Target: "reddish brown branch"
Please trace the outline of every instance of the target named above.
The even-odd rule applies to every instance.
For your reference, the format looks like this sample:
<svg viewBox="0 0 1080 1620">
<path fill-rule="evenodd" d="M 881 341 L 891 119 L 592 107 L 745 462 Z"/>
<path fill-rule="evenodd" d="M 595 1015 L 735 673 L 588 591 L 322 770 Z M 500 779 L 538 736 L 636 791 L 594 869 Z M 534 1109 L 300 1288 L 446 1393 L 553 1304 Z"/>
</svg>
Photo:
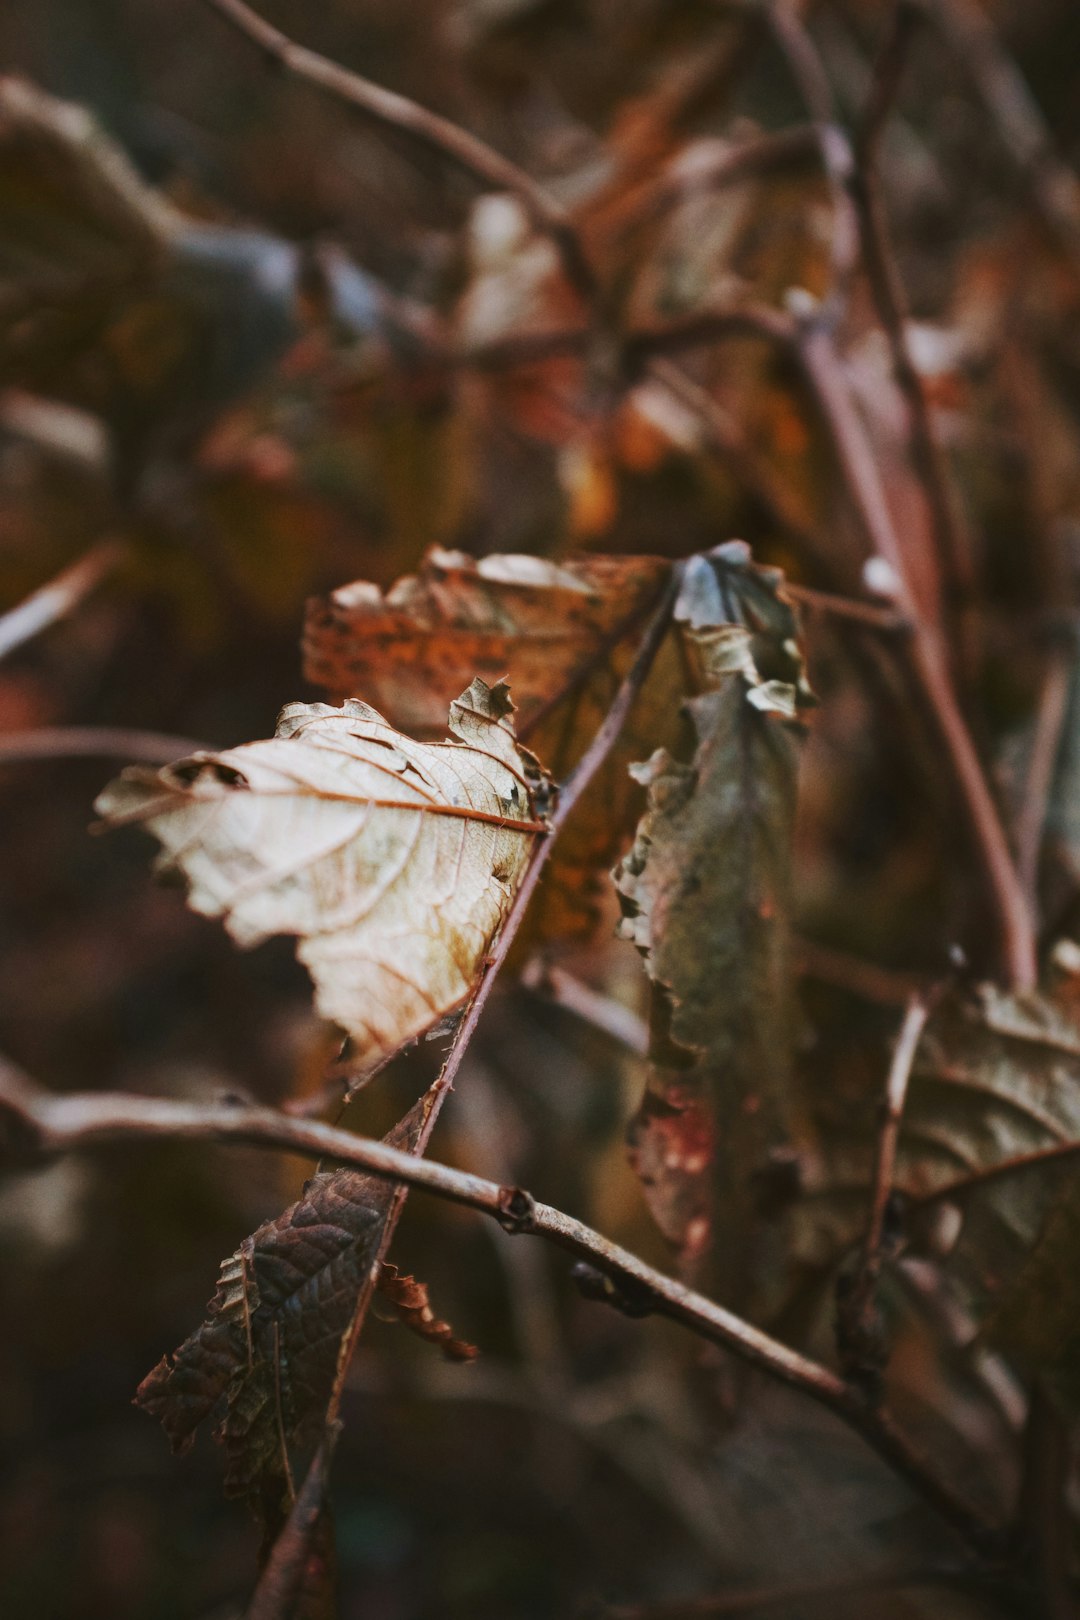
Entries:
<svg viewBox="0 0 1080 1620">
<path fill-rule="evenodd" d="M 1059 156 L 1045 118 L 1020 71 L 1003 46 L 989 14 L 979 0 L 926 0 L 930 14 L 949 43 L 997 132 L 1003 147 L 1026 183 L 1026 191 L 1042 219 L 1076 265 L 1080 266 L 1080 180 Z"/>
<path fill-rule="evenodd" d="M 1053 652 L 1044 676 L 1036 711 L 1033 740 L 1027 768 L 1023 797 L 1015 828 L 1018 867 L 1022 883 L 1033 910 L 1037 899 L 1039 859 L 1053 779 L 1066 718 L 1075 651 L 1069 647 Z"/>
<path fill-rule="evenodd" d="M 872 1409 L 853 1385 L 606 1239 L 570 1215 L 534 1200 L 529 1194 L 318 1122 L 292 1118 L 269 1108 L 194 1104 L 121 1094 L 89 1093 L 54 1096 L 41 1092 L 9 1065 L 0 1067 L 0 1119 L 6 1118 L 11 1139 L 25 1151 L 49 1155 L 115 1142 L 147 1140 L 208 1140 L 277 1148 L 339 1162 L 474 1209 L 495 1219 L 509 1232 L 540 1235 L 613 1279 L 622 1297 L 634 1297 L 645 1314 L 664 1315 L 772 1377 L 802 1391 L 846 1422 L 967 1541 L 983 1552 L 994 1533 L 981 1517 L 931 1470 L 885 1413 Z"/>
<path fill-rule="evenodd" d="M 842 1358 L 851 1376 L 861 1378 L 875 1395 L 880 1394 L 880 1378 L 887 1356 L 877 1299 L 887 1211 L 894 1184 L 896 1159 L 903 1111 L 915 1054 L 929 1015 L 929 1001 L 914 995 L 909 1001 L 897 1038 L 887 1077 L 876 1149 L 868 1222 L 857 1271 L 840 1296 L 838 1315 L 838 1335 Z"/>
<path fill-rule="evenodd" d="M 923 988 L 917 976 L 891 969 L 853 954 L 802 938 L 795 940 L 794 950 L 796 971 L 807 978 L 836 987 L 850 994 L 887 1006 L 905 1006 Z"/>
<path fill-rule="evenodd" d="M 91 727 L 52 727 L 0 734 L 0 765 L 45 760 L 82 757 L 120 758 L 153 764 L 165 764 L 209 748 L 209 744 L 167 734 L 123 728 Z"/>
<path fill-rule="evenodd" d="M 975 590 L 975 570 L 972 538 L 962 500 L 936 432 L 922 380 L 913 361 L 908 336 L 909 308 L 890 236 L 878 171 L 879 148 L 921 12 L 910 0 L 899 0 L 894 12 L 893 25 L 875 71 L 874 82 L 855 147 L 855 164 L 850 188 L 856 212 L 864 265 L 872 296 L 888 344 L 894 377 L 906 405 L 914 462 L 921 481 L 945 576 L 949 606 L 961 618 L 961 630 L 966 632 L 966 616 Z"/>
<path fill-rule="evenodd" d="M 939 632 L 925 617 L 908 584 L 903 547 L 896 531 L 874 455 L 829 333 L 820 324 L 810 323 L 801 332 L 798 347 L 805 374 L 830 434 L 843 477 L 873 554 L 888 565 L 894 583 L 893 596 L 896 607 L 910 620 L 912 628 L 907 643 L 913 675 L 941 740 L 994 905 L 999 932 L 1002 968 L 1015 987 L 1030 987 L 1036 979 L 1035 935 L 1033 918 L 1009 848 L 1001 818 L 953 686 L 946 651 Z"/>
<path fill-rule="evenodd" d="M 524 877 L 455 1035 L 439 1075 L 426 1095 L 424 1116 L 411 1156 L 421 1160 L 429 1144 L 444 1103 L 450 1094 L 496 979 L 508 955 L 555 842 L 577 802 L 610 751 L 645 680 L 668 627 L 679 584 L 680 570 L 675 568 L 644 633 L 636 658 L 619 688 L 602 725 L 563 788 L 546 830 L 549 836 L 536 840 Z M 379 1247 L 357 1303 L 350 1329 L 343 1339 L 335 1382 L 327 1412 L 328 1445 L 339 1415 L 348 1369 L 375 1289 L 403 1210 L 409 1183 L 403 1177 L 383 1227 Z"/>
<path fill-rule="evenodd" d="M 558 251 L 566 278 L 588 304 L 596 292 L 595 277 L 585 257 L 578 234 L 568 213 L 522 168 L 455 123 L 297 43 L 270 24 L 242 0 L 204 0 L 218 14 L 258 47 L 273 63 L 344 102 L 381 129 L 406 136 L 426 150 L 446 160 L 484 187 L 510 192 L 522 203 L 535 227 L 549 237 Z"/>
<path fill-rule="evenodd" d="M 910 628 L 909 622 L 895 609 L 785 581 L 785 593 L 808 610 L 862 625 L 875 630 L 888 633 L 904 632 Z"/>
</svg>

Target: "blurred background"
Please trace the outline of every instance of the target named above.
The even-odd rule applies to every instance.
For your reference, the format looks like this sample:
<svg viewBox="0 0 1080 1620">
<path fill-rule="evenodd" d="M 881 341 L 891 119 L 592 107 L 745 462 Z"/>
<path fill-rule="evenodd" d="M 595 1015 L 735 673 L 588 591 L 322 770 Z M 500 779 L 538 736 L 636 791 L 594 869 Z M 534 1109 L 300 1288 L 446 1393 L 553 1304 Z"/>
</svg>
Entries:
<svg viewBox="0 0 1080 1620">
<path fill-rule="evenodd" d="M 579 321 L 573 297 L 512 198 L 487 196 L 444 163 L 277 71 L 198 0 L 6 0 L 0 22 L 0 465 L 0 609 L 90 555 L 90 585 L 62 620 L 0 662 L 0 1051 L 45 1086 L 284 1101 L 315 1091 L 335 1050 L 286 940 L 243 954 L 150 877 L 144 839 L 88 836 L 92 799 L 145 733 L 222 746 L 269 734 L 283 702 L 324 695 L 304 679 L 299 641 L 306 599 L 357 578 L 389 586 L 433 545 L 560 556 L 577 549 L 680 556 L 739 534 L 806 586 L 860 593 L 859 537 L 791 364 L 751 337 L 688 352 L 686 369 L 734 421 L 764 474 L 756 479 L 626 366 L 625 334 L 722 303 L 776 304 L 829 290 L 835 203 L 814 155 L 719 190 L 693 188 L 695 167 L 729 144 L 806 121 L 799 88 L 753 8 L 692 0 L 330 0 L 318 7 L 267 0 L 265 15 L 293 36 L 478 132 L 574 209 L 605 282 L 606 336 L 585 356 L 457 367 L 438 356 L 435 330 L 477 350 Z M 393 1250 L 481 1357 L 456 1367 L 391 1323 L 371 1319 L 356 1358 L 335 1474 L 342 1616 L 367 1620 L 537 1620 L 691 1597 L 731 1580 L 781 1582 L 857 1570 L 885 1551 L 934 1552 L 934 1534 L 886 1471 L 831 1420 L 749 1378 L 734 1393 L 716 1360 L 660 1323 L 635 1323 L 576 1297 L 561 1259 L 414 1197 Z M 913 347 L 977 527 L 978 640 L 968 686 L 1006 797 L 1029 740 L 1080 522 L 1075 202 L 1056 165 L 1080 157 L 1080 10 L 1068 0 L 970 0 L 920 25 L 882 145 L 883 191 L 914 320 Z M 259 1543 L 244 1507 L 220 1499 L 220 1460 L 207 1440 L 181 1461 L 130 1399 L 141 1377 L 199 1321 L 222 1255 L 298 1194 L 306 1167 L 271 1154 L 138 1145 L 5 1174 L 0 1183 L 0 1609 L 23 1620 L 223 1620 L 242 1611 Z M 946 965 L 945 943 L 978 923 L 978 904 L 956 875 L 956 831 L 931 763 L 917 792 L 894 740 L 913 723 L 887 676 L 863 686 L 866 651 L 809 613 L 810 671 L 825 700 L 804 767 L 798 877 L 811 1054 L 871 1129 L 884 1045 L 908 985 Z M 517 986 L 493 1004 L 436 1139 L 436 1155 L 526 1186 L 667 1266 L 623 1149 L 643 1066 L 627 1045 Z M 926 526 L 882 335 L 857 276 L 844 312 L 843 347 L 896 511 L 913 534 Z M 803 8 L 842 120 L 858 124 L 893 11 L 883 0 L 814 0 Z M 897 1376 L 958 1466 L 995 1440 L 982 1399 L 929 1361 L 922 1326 L 899 1325 Z M 987 108 L 957 17 L 992 20 L 1051 144 L 1034 153 Z M 640 964 L 607 921 L 596 936 L 566 944 L 559 961 L 635 1019 L 645 1014 Z M 434 1071 L 436 1046 L 422 1049 L 353 1106 L 359 1128 L 386 1130 Z M 780 1324 L 806 1347 L 828 1354 L 828 1292 L 816 1272 Z M 913 1591 L 874 1599 L 876 1614 L 983 1614 L 966 1596 Z M 859 1596 L 800 1601 L 789 1614 L 866 1614 Z M 1067 921 L 1072 890 L 1050 896 Z"/>
</svg>

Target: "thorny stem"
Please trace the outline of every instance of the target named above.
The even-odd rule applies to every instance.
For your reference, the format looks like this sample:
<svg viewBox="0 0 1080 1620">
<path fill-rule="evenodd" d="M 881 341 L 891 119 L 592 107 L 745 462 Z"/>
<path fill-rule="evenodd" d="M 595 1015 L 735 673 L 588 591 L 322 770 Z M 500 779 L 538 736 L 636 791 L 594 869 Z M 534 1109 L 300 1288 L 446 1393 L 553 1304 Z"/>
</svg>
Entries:
<svg viewBox="0 0 1080 1620">
<path fill-rule="evenodd" d="M 819 1402 L 853 1429 L 982 1556 L 997 1539 L 995 1528 L 935 1474 L 884 1411 L 872 1409 L 855 1386 L 650 1265 L 564 1212 L 535 1201 L 530 1194 L 315 1121 L 299 1120 L 268 1108 L 194 1104 L 122 1094 L 90 1093 L 50 1096 L 30 1084 L 8 1064 L 0 1069 L 0 1109 L 7 1117 L 13 1142 L 36 1153 L 55 1154 L 112 1142 L 154 1139 L 212 1140 L 278 1148 L 333 1160 L 474 1209 L 499 1221 L 508 1232 L 540 1235 L 615 1280 L 621 1293 L 646 1313 L 664 1316 Z"/>
<path fill-rule="evenodd" d="M 557 251 L 566 277 L 587 305 L 592 302 L 596 291 L 595 279 L 569 214 L 522 168 L 455 123 L 289 39 L 242 0 L 204 0 L 214 11 L 253 43 L 275 64 L 349 105 L 379 127 L 405 136 L 451 163 L 485 187 L 514 194 L 522 204 L 536 228 L 549 237 Z"/>
</svg>

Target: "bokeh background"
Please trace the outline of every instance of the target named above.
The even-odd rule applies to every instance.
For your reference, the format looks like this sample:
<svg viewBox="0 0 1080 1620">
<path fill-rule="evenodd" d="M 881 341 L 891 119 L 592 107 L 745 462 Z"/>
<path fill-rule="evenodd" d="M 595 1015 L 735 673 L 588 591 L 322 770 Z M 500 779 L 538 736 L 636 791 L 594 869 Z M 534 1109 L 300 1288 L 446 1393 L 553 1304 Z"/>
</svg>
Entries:
<svg viewBox="0 0 1080 1620">
<path fill-rule="evenodd" d="M 8 0 L 0 13 L 0 69 L 27 85 L 0 107 L 0 607 L 11 605 L 102 541 L 122 548 L 98 588 L 62 623 L 0 663 L 0 1051 L 45 1085 L 278 1101 L 314 1090 L 335 1048 L 284 940 L 245 955 L 148 876 L 146 842 L 130 834 L 90 837 L 91 803 L 116 764 L 40 742 L 51 727 L 122 727 L 225 745 L 265 735 L 285 700 L 321 695 L 303 681 L 299 639 L 306 598 L 360 577 L 388 585 L 433 545 L 558 555 L 575 548 L 682 555 L 738 534 L 808 584 L 857 589 L 850 516 L 790 369 L 749 341 L 687 362 L 741 422 L 806 532 L 827 537 L 828 567 L 687 426 L 628 393 L 603 356 L 508 371 L 448 370 L 425 351 L 428 309 L 476 344 L 560 323 L 569 309 L 512 206 L 277 72 L 196 0 Z M 851 1437 L 776 1391 L 740 1385 L 738 1424 L 720 1368 L 662 1324 L 635 1324 L 576 1297 L 560 1260 L 414 1197 L 394 1252 L 482 1357 L 456 1368 L 388 1322 L 370 1321 L 356 1361 L 335 1478 L 343 1617 L 371 1620 L 530 1620 L 695 1594 L 734 1574 L 777 1580 L 850 1567 L 905 1538 L 910 1503 Z M 139 1145 L 6 1174 L 0 1182 L 0 1608 L 21 1620 L 222 1620 L 241 1612 L 259 1541 L 243 1507 L 221 1501 L 219 1458 L 206 1440 L 181 1461 L 130 1399 L 140 1377 L 198 1321 L 222 1255 L 298 1193 L 304 1166 L 253 1152 Z M 792 286 L 822 293 L 828 278 L 829 192 L 812 164 L 675 208 L 662 223 L 619 224 L 629 196 L 698 142 L 779 128 L 806 116 L 780 57 L 737 9 L 701 0 L 332 0 L 317 7 L 268 0 L 266 15 L 296 37 L 478 131 L 577 208 L 609 276 L 612 332 L 693 311 L 718 295 L 778 302 Z M 976 682 L 1006 785 L 1032 711 L 1060 565 L 1080 517 L 1076 288 L 1031 201 L 1032 178 L 989 121 L 963 61 L 932 29 L 916 41 L 884 147 L 885 191 L 930 384 L 979 521 L 985 637 Z M 941 940 L 970 923 L 970 897 L 951 883 L 955 838 L 932 778 L 915 794 L 892 740 L 910 720 L 869 708 L 851 650 L 815 619 L 811 669 L 828 702 L 804 774 L 800 932 L 816 942 L 818 1039 L 851 1098 L 869 1098 L 908 977 L 941 967 Z M 640 1061 L 574 1016 L 513 988 L 491 1010 L 437 1139 L 438 1155 L 526 1185 L 667 1264 L 624 1157 L 623 1134 L 640 1089 Z M 1080 11 L 1067 0 L 995 0 L 988 8 L 1065 161 L 1080 157 Z M 844 118 L 858 117 L 891 8 L 877 0 L 821 0 L 804 8 Z M 881 343 L 856 284 L 844 337 L 898 509 L 921 522 Z M 644 1011 L 638 958 L 606 931 L 564 961 L 634 1014 Z M 416 1096 L 439 1054 L 431 1046 L 354 1107 L 362 1129 L 385 1130 Z M 102 191 L 96 137 L 48 98 L 81 106 L 131 164 Z M 897 1352 L 928 1407 L 944 1386 L 914 1327 Z M 828 1342 L 819 1300 L 786 1325 L 811 1345 Z M 940 1594 L 894 1598 L 897 1614 L 944 1614 Z M 852 957 L 882 969 L 870 1000 L 849 982 Z M 8 734 L 38 739 L 39 758 L 3 759 Z"/>
</svg>

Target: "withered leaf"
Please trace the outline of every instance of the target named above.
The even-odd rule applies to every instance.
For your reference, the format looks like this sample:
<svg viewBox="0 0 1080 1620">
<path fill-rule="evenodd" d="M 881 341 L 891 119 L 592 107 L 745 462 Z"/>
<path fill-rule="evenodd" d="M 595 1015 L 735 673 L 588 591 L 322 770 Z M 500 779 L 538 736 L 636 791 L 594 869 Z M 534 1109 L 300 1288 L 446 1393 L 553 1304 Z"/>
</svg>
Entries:
<svg viewBox="0 0 1080 1620">
<path fill-rule="evenodd" d="M 467 997 L 513 898 L 537 834 L 543 831 L 534 799 L 542 773 L 515 740 L 508 689 L 476 680 L 450 708 L 451 741 L 419 744 L 391 727 L 372 707 L 353 700 L 339 709 L 295 702 L 282 711 L 274 739 L 198 756 L 160 771 L 130 768 L 96 801 L 99 813 L 110 824 L 142 823 L 164 846 L 158 867 L 181 870 L 189 882 L 189 904 L 204 915 L 222 916 L 235 941 L 247 947 L 280 933 L 298 935 L 297 954 L 313 976 L 319 1011 L 348 1031 L 365 1061 L 390 1053 L 430 1027 Z"/>
<path fill-rule="evenodd" d="M 399 1320 L 415 1334 L 440 1348 L 446 1359 L 453 1361 L 472 1361 L 478 1352 L 473 1344 L 455 1338 L 450 1324 L 438 1318 L 431 1305 L 427 1286 L 411 1275 L 402 1275 L 394 1264 L 383 1263 L 376 1284 L 378 1294 L 392 1306 Z"/>
<path fill-rule="evenodd" d="M 423 736 L 439 727 L 446 702 L 474 670 L 490 682 L 508 674 L 520 715 L 520 728 L 557 778 L 564 777 L 598 729 L 634 653 L 635 634 L 668 580 L 671 564 L 659 558 L 588 556 L 557 563 L 525 555 L 498 555 L 479 559 L 435 548 L 428 552 L 418 573 L 399 580 L 385 596 L 375 585 L 359 580 L 309 604 L 304 641 L 305 675 L 337 699 L 368 692 L 396 725 Z M 544 937 L 583 937 L 595 928 L 604 895 L 602 878 L 632 825 L 632 794 L 625 767 L 643 748 L 642 732 L 662 735 L 678 702 L 681 672 L 671 647 L 660 653 L 639 709 L 651 719 L 635 731 L 635 717 L 561 836 L 529 925 Z"/>
<path fill-rule="evenodd" d="M 932 1015 L 915 1057 L 902 1122 L 893 1184 L 903 1199 L 903 1234 L 916 1249 L 928 1250 L 945 1268 L 951 1285 L 977 1322 L 1000 1318 L 1002 1341 L 1009 1349 L 1020 1347 L 1024 1362 L 1054 1364 L 1061 1315 L 1048 1310 L 1050 1298 L 1075 1302 L 1076 1218 L 1069 1191 L 1076 1163 L 1066 1150 L 1080 1142 L 1080 1018 L 1075 1007 L 1054 988 L 1013 994 L 988 984 L 948 997 Z M 793 1242 L 808 1264 L 827 1263 L 862 1235 L 876 1117 L 870 1108 L 864 1118 L 824 1116 L 820 1124 L 825 1158 L 807 1180 L 808 1199 L 793 1211 Z M 1019 1332 L 1023 1298 L 1033 1290 L 1043 1297 L 1035 1317 L 1041 1349 Z"/>
<path fill-rule="evenodd" d="M 774 573 L 755 568 L 744 548 L 728 547 L 689 564 L 675 613 L 702 691 L 686 704 L 697 742 L 688 762 L 660 750 L 634 773 L 650 793 L 633 848 L 614 874 L 624 914 L 620 932 L 643 952 L 653 987 L 648 1091 L 632 1131 L 632 1157 L 661 1230 L 678 1247 L 684 1271 L 728 1300 L 745 1296 L 752 1267 L 755 1205 L 783 1154 L 791 1108 L 789 976 L 786 945 L 798 730 L 792 723 L 809 697 L 798 651 L 795 620 Z"/>
<path fill-rule="evenodd" d="M 360 580 L 309 602 L 304 637 L 304 675 L 339 701 L 363 690 L 399 726 L 425 736 L 441 726 L 447 702 L 475 672 L 490 683 L 508 675 L 524 730 L 541 709 L 568 692 L 623 624 L 631 627 L 658 596 L 671 565 L 658 558 L 589 556 L 558 563 L 526 555 L 494 555 L 480 559 L 435 547 L 426 554 L 418 574 L 402 577 L 385 595 L 376 585 Z"/>
<path fill-rule="evenodd" d="M 163 1359 L 140 1384 L 135 1403 L 160 1420 L 175 1450 L 186 1451 L 203 1421 L 222 1412 L 215 1435 L 226 1451 L 226 1494 L 254 1499 L 268 1523 L 278 1517 L 288 1475 L 285 1459 L 312 1439 L 323 1422 L 336 1375 L 342 1340 L 353 1321 L 361 1291 L 374 1285 L 373 1269 L 397 1188 L 390 1182 L 343 1169 L 314 1175 L 298 1202 L 253 1233 L 224 1264 L 204 1322 L 172 1355 Z M 421 1102 L 388 1138 L 403 1149 L 413 1147 L 424 1116 Z"/>
</svg>

